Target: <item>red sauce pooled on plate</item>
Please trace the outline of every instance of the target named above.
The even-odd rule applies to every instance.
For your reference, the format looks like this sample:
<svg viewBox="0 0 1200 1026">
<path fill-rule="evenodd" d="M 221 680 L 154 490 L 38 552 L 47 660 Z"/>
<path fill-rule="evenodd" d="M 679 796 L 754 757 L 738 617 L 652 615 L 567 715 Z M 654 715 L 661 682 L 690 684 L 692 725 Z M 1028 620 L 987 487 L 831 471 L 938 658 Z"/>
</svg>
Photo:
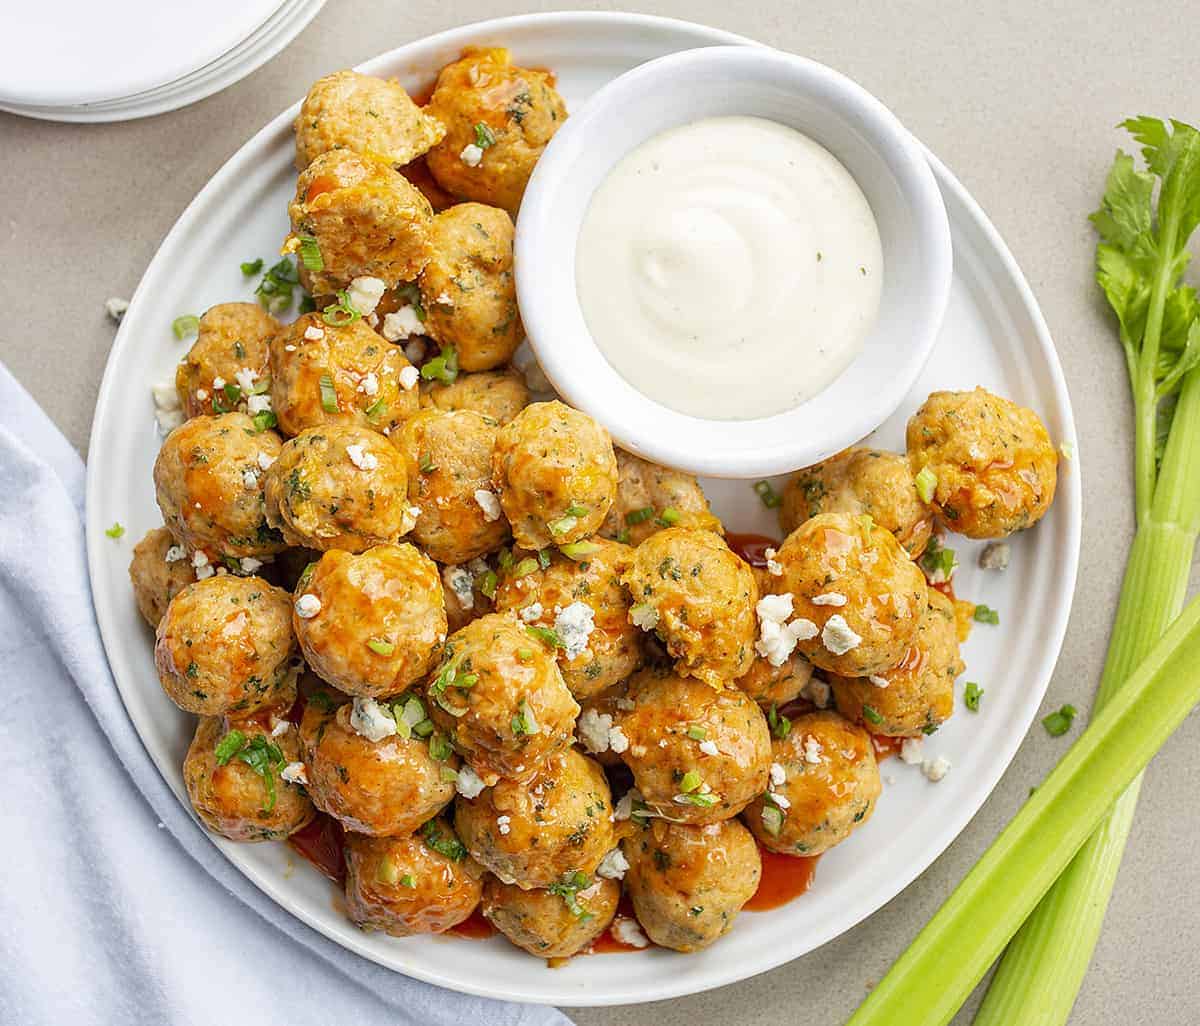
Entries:
<svg viewBox="0 0 1200 1026">
<path fill-rule="evenodd" d="M 769 548 L 778 549 L 781 543 L 775 539 L 760 534 L 727 532 L 725 536 L 725 540 L 731 550 L 751 566 L 765 569 L 767 565 L 765 550 Z"/>
<path fill-rule="evenodd" d="M 625 943 L 615 938 L 611 925 L 593 943 L 584 953 L 591 954 L 622 953 L 632 952 L 646 949 Z M 636 919 L 632 902 L 627 893 L 622 892 L 614 922 L 621 918 Z"/>
<path fill-rule="evenodd" d="M 485 939 L 493 935 L 497 932 L 495 928 L 483 915 L 478 905 L 468 918 L 445 932 L 450 934 L 470 939 Z"/>
<path fill-rule="evenodd" d="M 898 754 L 901 748 L 904 739 L 871 734 L 871 739 L 877 761 L 882 761 Z"/>
<path fill-rule="evenodd" d="M 344 855 L 344 831 L 340 823 L 328 815 L 319 812 L 311 822 L 288 838 L 288 843 L 298 854 L 309 862 L 328 878 L 340 886 L 344 885 L 346 874 Z"/>
<path fill-rule="evenodd" d="M 744 907 L 747 911 L 764 911 L 777 908 L 804 894 L 811 885 L 820 856 L 799 857 L 775 853 L 759 846 L 762 860 L 762 876 L 757 890 Z"/>
</svg>

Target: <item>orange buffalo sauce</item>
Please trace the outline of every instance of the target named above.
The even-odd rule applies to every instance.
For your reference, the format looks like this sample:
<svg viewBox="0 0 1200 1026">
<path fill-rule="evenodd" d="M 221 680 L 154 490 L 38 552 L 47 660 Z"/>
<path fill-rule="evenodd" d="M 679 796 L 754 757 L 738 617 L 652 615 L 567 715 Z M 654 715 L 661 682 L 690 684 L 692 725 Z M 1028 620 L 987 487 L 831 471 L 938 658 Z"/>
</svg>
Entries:
<svg viewBox="0 0 1200 1026">
<path fill-rule="evenodd" d="M 747 911 L 765 911 L 780 907 L 805 893 L 811 885 L 820 856 L 808 857 L 785 855 L 769 851 L 759 846 L 762 860 L 762 875 L 757 890 L 744 907 Z"/>
<path fill-rule="evenodd" d="M 446 931 L 450 934 L 470 939 L 485 939 L 495 934 L 497 930 L 483 915 L 478 905 L 468 918 Z"/>
<path fill-rule="evenodd" d="M 766 568 L 767 564 L 766 549 L 771 548 L 777 549 L 781 543 L 774 539 L 764 535 L 745 533 L 726 532 L 725 540 L 731 550 L 752 567 Z"/>
<path fill-rule="evenodd" d="M 344 831 L 340 823 L 328 815 L 318 812 L 313 820 L 288 838 L 288 843 L 295 851 L 319 870 L 325 876 L 340 886 L 344 885 L 346 873 L 344 854 Z"/>
</svg>

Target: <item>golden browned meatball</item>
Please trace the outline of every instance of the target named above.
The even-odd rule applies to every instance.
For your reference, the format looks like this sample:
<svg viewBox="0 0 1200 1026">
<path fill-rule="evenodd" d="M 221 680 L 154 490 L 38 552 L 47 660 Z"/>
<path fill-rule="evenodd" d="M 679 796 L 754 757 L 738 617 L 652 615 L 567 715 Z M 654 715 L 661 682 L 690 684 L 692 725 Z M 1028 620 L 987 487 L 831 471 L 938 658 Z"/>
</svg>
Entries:
<svg viewBox="0 0 1200 1026">
<path fill-rule="evenodd" d="M 316 807 L 342 822 L 348 830 L 364 834 L 387 836 L 411 833 L 438 813 L 454 798 L 453 772 L 460 763 L 443 737 L 430 731 L 422 700 L 408 694 L 387 705 L 368 698 L 337 704 L 329 700 L 309 700 L 300 727 L 309 792 Z"/>
<path fill-rule="evenodd" d="M 435 564 L 410 544 L 377 546 L 357 555 L 338 550 L 327 551 L 298 586 L 293 611 L 295 631 L 306 660 L 317 675 L 352 696 L 379 697 L 397 694 L 426 674 L 436 664 L 447 629 L 440 576 Z"/>
<path fill-rule="evenodd" d="M 349 70 L 342 70 L 320 78 L 310 87 L 294 123 L 296 150 L 295 166 L 302 172 L 315 158 L 328 151 L 341 149 L 378 156 L 398 167 L 417 158 L 442 139 L 445 133 L 444 127 L 418 107 L 395 79 L 387 80 Z"/>
<path fill-rule="evenodd" d="M 735 916 L 756 891 L 761 877 L 761 856 L 750 832 L 736 818 L 705 826 L 671 823 L 655 818 L 621 843 L 629 864 L 624 880 L 638 920 L 653 943 L 688 953 L 707 947 L 732 927 Z"/>
<path fill-rule="evenodd" d="M 178 707 L 198 715 L 213 716 L 234 712 L 244 714 L 263 707 L 284 705 L 294 699 L 296 668 L 289 664 L 296 647 L 290 621 L 291 603 L 288 594 L 259 578 L 222 575 L 199 581 L 182 589 L 171 601 L 156 630 L 155 663 L 164 691 Z"/>
<path fill-rule="evenodd" d="M 636 546 L 656 532 L 670 526 L 675 526 L 714 531 L 723 535 L 723 527 L 719 519 L 712 513 L 703 491 L 693 475 L 663 467 L 617 449 L 616 456 L 619 475 L 616 499 L 600 529 L 600 534 Z"/>
<path fill-rule="evenodd" d="M 510 63 L 509 52 L 503 48 L 469 49 L 460 60 L 442 67 L 427 111 L 448 128 L 445 138 L 427 154 L 428 169 L 441 187 L 458 197 L 502 207 L 515 216 L 534 165 L 555 132 L 566 118 L 566 108 L 550 73 L 521 68 Z"/>
<path fill-rule="evenodd" d="M 811 856 L 820 854 L 845 840 L 851 832 L 870 818 L 882 787 L 870 735 L 833 712 L 814 711 L 792 719 L 788 736 L 773 741 L 770 789 L 747 808 L 743 818 L 764 847 L 783 854 Z"/>
<path fill-rule="evenodd" d="M 437 382 L 422 385 L 422 404 L 446 410 L 473 410 L 501 425 L 506 424 L 531 402 L 531 393 L 522 375 L 511 368 L 470 374 L 460 373 L 454 381 L 448 384 Z"/>
<path fill-rule="evenodd" d="M 281 325 L 257 303 L 238 302 L 214 305 L 200 318 L 197 337 L 176 371 L 176 388 L 186 418 L 237 411 L 245 411 L 252 396 L 263 396 L 268 388 L 268 342 Z M 254 405 L 263 407 L 267 400 L 259 398 Z"/>
<path fill-rule="evenodd" d="M 230 721 L 216 716 L 200 718 L 183 766 L 184 781 L 193 809 L 208 829 L 233 841 L 260 841 L 281 840 L 307 824 L 315 815 L 313 805 L 304 791 L 299 739 L 294 725 L 277 718 L 274 729 L 255 718 Z"/>
<path fill-rule="evenodd" d="M 917 484 L 932 491 L 932 504 L 952 530 L 973 538 L 1000 538 L 1035 524 L 1047 511 L 1055 494 L 1057 474 L 1057 452 L 1038 414 L 978 387 L 973 392 L 933 392 L 907 425 L 907 453 Z"/>
<path fill-rule="evenodd" d="M 172 598 L 182 589 L 195 581 L 194 569 L 183 547 L 177 543 L 165 526 L 150 530 L 135 547 L 129 569 L 136 602 L 142 616 L 151 627 L 156 628 Z"/>
<path fill-rule="evenodd" d="M 721 537 L 712 531 L 673 527 L 658 532 L 636 548 L 632 565 L 622 578 L 632 597 L 631 622 L 645 630 L 652 630 L 664 641 L 680 673 L 695 676 L 714 687 L 722 687 L 746 673 L 754 660 L 758 587 L 750 567 L 730 550 Z"/>
<path fill-rule="evenodd" d="M 764 709 L 774 706 L 781 706 L 796 699 L 811 679 L 813 671 L 812 665 L 799 654 L 793 653 L 778 666 L 774 666 L 769 659 L 757 655 L 748 672 L 735 681 L 736 686 L 759 704 Z"/>
<path fill-rule="evenodd" d="M 418 371 L 410 365 L 400 349 L 388 343 L 359 319 L 343 326 L 327 325 L 320 314 L 312 313 L 299 318 L 273 338 L 271 346 L 272 403 L 282 431 L 289 436 L 328 423 L 354 423 L 386 434 L 419 410 Z"/>
<path fill-rule="evenodd" d="M 696 679 L 647 668 L 631 679 L 627 696 L 633 703 L 632 709 L 618 709 L 613 719 L 628 746 L 619 753 L 632 772 L 637 788 L 648 805 L 670 819 L 702 824 L 725 820 L 735 815 L 766 787 L 770 759 L 770 736 L 766 718 L 753 700 L 736 688 L 714 689 Z"/>
<path fill-rule="evenodd" d="M 411 418 L 393 440 L 406 465 L 409 501 L 419 510 L 413 532 L 413 537 L 431 557 L 445 564 L 464 563 L 498 549 L 509 537 L 509 528 L 490 485 L 491 457 L 498 429 L 479 414 L 468 410 L 448 411 L 428 409 Z"/>
<path fill-rule="evenodd" d="M 571 744 L 578 707 L 564 683 L 552 650 L 529 632 L 513 614 L 492 613 L 475 620 L 446 640 L 443 663 L 426 688 L 433 718 L 476 773 L 490 786 L 502 776 L 521 782 L 532 779 L 551 756 Z"/>
<path fill-rule="evenodd" d="M 516 611 L 524 623 L 554 631 L 563 679 L 575 697 L 581 700 L 625 679 L 641 665 L 640 630 L 629 622 L 630 600 L 620 581 L 632 562 L 633 550 L 619 543 L 595 538 L 572 546 L 573 559 L 557 553 L 543 557 L 548 564 L 544 569 L 535 557 L 524 557 L 504 576 L 496 594 L 496 609 Z"/>
<path fill-rule="evenodd" d="M 477 861 L 503 881 L 524 888 L 546 888 L 578 871 L 590 874 L 615 845 L 610 788 L 601 766 L 571 748 L 550 757 L 537 776 L 525 784 L 503 779 L 471 800 L 462 797 L 456 802 L 455 825 L 458 835 Z"/>
<path fill-rule="evenodd" d="M 839 711 L 853 722 L 860 722 L 870 733 L 896 737 L 913 737 L 933 732 L 953 714 L 955 680 L 966 668 L 960 656 L 955 611 L 952 601 L 935 589 L 930 589 L 927 607 L 920 619 L 916 637 L 898 666 L 870 678 L 848 678 L 831 675 L 829 680 Z"/>
<path fill-rule="evenodd" d="M 266 472 L 264 486 L 268 522 L 280 531 L 288 544 L 321 551 L 332 549 L 361 552 L 375 545 L 394 543 L 412 528 L 415 516 L 406 497 L 407 479 L 404 460 L 391 443 L 381 434 L 354 424 L 333 424 L 307 429 L 284 444 L 279 457 Z"/>
<path fill-rule="evenodd" d="M 866 514 L 892 533 L 914 560 L 921 555 L 932 532 L 932 509 L 920 500 L 907 458 L 901 455 L 865 447 L 853 447 L 816 465 L 800 471 L 789 480 L 783 491 L 779 519 L 784 535 L 789 534 L 805 520 L 821 513 Z"/>
<path fill-rule="evenodd" d="M 455 346 L 459 368 L 468 371 L 487 371 L 505 364 L 515 352 L 524 335 L 517 306 L 513 267 L 514 222 L 504 210 L 476 203 L 462 203 L 435 215 L 432 228 L 433 255 L 418 280 L 426 316 L 425 329 L 442 347 Z"/>
<path fill-rule="evenodd" d="M 436 819 L 426 823 L 418 833 L 392 837 L 370 837 L 349 832 L 345 838 L 347 916 L 363 930 L 377 930 L 401 937 L 424 933 L 441 933 L 467 919 L 478 905 L 482 891 L 482 872 L 444 822 Z"/>
<path fill-rule="evenodd" d="M 615 916 L 621 893 L 620 883 L 610 879 L 594 879 L 586 876 L 561 882 L 554 891 L 544 889 L 526 890 L 490 877 L 484 883 L 481 912 L 513 944 L 531 954 L 546 959 L 567 958 L 584 950 L 606 930 Z"/>
<path fill-rule="evenodd" d="M 283 245 L 284 253 L 300 253 L 314 295 L 328 295 L 345 288 L 354 278 L 371 277 L 387 284 L 415 279 L 430 259 L 432 210 L 426 198 L 384 158 L 335 149 L 317 156 L 299 176 L 295 196 L 287 208 L 292 228 Z"/>
<path fill-rule="evenodd" d="M 890 532 L 877 525 L 871 517 L 829 513 L 808 519 L 788 537 L 775 557 L 784 572 L 773 580 L 774 594 L 791 596 L 792 629 L 800 652 L 816 667 L 849 677 L 883 673 L 900 662 L 912 641 L 929 592 L 924 575 Z"/>
<path fill-rule="evenodd" d="M 195 417 L 169 433 L 158 454 L 153 471 L 157 501 L 165 523 L 177 541 L 191 553 L 202 552 L 211 564 L 224 557 L 253 559 L 277 553 L 286 547 L 281 535 L 267 523 L 261 477 L 264 469 L 279 456 L 282 441 L 271 431 L 258 431 L 250 417 L 242 413 L 230 413 L 215 417 Z"/>
<path fill-rule="evenodd" d="M 609 433 L 592 418 L 557 401 L 530 404 L 499 432 L 493 455 L 493 480 L 517 543 L 527 549 L 572 543 L 593 534 L 604 520 L 616 494 L 617 467 Z"/>
</svg>

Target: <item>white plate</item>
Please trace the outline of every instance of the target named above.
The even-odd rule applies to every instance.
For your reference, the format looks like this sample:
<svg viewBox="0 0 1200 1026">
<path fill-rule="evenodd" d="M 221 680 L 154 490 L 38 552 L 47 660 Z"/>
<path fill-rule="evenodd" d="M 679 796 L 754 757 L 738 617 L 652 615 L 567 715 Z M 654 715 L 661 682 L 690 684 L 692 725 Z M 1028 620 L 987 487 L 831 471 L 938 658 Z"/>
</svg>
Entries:
<svg viewBox="0 0 1200 1026">
<path fill-rule="evenodd" d="M 358 932 L 336 909 L 328 882 L 306 867 L 285 875 L 291 860 L 286 846 L 214 843 L 260 888 L 303 921 L 350 949 L 398 971 L 455 989 L 495 997 L 568 1005 L 627 1003 L 669 998 L 736 981 L 793 959 L 837 936 L 883 905 L 926 868 L 958 834 L 992 791 L 1032 722 L 1054 666 L 1067 622 L 1079 550 L 1081 500 L 1077 464 L 1063 463 L 1059 495 L 1051 512 L 1036 529 L 1014 540 L 1012 566 L 1002 574 L 977 569 L 974 545 L 956 540 L 961 560 L 959 592 L 1000 610 L 1000 627 L 978 626 L 965 648 L 967 677 L 987 689 L 979 714 L 962 709 L 929 743 L 930 751 L 950 757 L 954 770 L 936 786 L 896 760 L 884 764 L 884 776 L 895 776 L 866 827 L 821 860 L 811 892 L 778 911 L 742 914 L 731 933 L 706 951 L 685 957 L 664 951 L 585 957 L 555 971 L 497 938 L 484 942 L 449 937 L 396 939 Z M 99 395 L 90 446 L 87 531 L 92 585 L 106 650 L 129 716 L 164 778 L 187 806 L 180 768 L 194 722 L 165 699 L 153 670 L 148 631 L 136 611 L 127 576 L 130 551 L 143 532 L 160 523 L 150 477 L 158 443 L 148 389 L 152 383 L 169 378 L 184 349 L 169 333 L 172 319 L 222 301 L 250 297 L 237 264 L 275 253 L 287 227 L 285 203 L 293 187 L 291 108 L 249 141 L 193 201 L 164 241 L 142 280 L 114 344 Z M 911 397 L 877 435 L 880 444 L 901 447 L 903 422 L 932 388 L 988 386 L 1038 410 L 1056 440 L 1074 442 L 1074 424 L 1060 366 L 1034 298 L 1003 242 L 961 185 L 931 156 L 950 216 L 957 261 L 951 299 L 937 350 Z M 421 88 L 467 44 L 508 45 L 519 63 L 553 68 L 570 108 L 577 108 L 598 86 L 637 63 L 681 48 L 748 41 L 707 27 L 650 17 L 619 14 L 549 14 L 503 19 L 451 31 L 400 48 L 363 66 L 370 73 L 398 76 L 409 89 Z M 770 531 L 774 525 L 746 483 L 720 481 L 709 490 L 714 506 L 734 531 Z M 117 519 L 130 529 L 121 544 L 105 537 L 103 531 Z"/>
</svg>

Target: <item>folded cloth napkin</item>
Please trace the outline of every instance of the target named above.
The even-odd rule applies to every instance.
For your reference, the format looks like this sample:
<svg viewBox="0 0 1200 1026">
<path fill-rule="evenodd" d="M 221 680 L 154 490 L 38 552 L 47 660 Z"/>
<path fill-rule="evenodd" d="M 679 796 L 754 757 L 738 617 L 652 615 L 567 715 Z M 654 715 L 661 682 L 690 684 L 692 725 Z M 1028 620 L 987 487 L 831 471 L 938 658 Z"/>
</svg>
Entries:
<svg viewBox="0 0 1200 1026">
<path fill-rule="evenodd" d="M 0 364 L 0 683 L 7 711 L 0 721 L 0 1017 L 3 1026 L 254 1023 L 455 1026 L 570 1026 L 557 1010 L 462 996 L 391 972 L 340 948 L 270 901 L 223 858 L 168 790 L 129 722 L 108 669 L 92 607 L 82 527 L 84 468 L 77 454 L 24 390 Z"/>
</svg>

